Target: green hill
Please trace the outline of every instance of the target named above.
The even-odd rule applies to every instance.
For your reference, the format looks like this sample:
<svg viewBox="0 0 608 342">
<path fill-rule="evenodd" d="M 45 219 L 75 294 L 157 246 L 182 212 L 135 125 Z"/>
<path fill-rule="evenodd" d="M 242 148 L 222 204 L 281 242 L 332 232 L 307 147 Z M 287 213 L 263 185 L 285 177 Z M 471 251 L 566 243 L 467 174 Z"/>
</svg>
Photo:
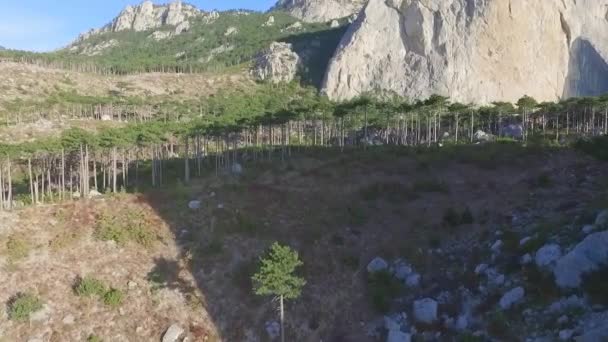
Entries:
<svg viewBox="0 0 608 342">
<path fill-rule="evenodd" d="M 222 71 L 236 67 L 242 67 L 248 63 L 272 41 L 285 41 L 294 43 L 294 49 L 303 56 L 304 62 L 309 66 L 301 77 L 310 83 L 319 83 L 327 63 L 345 30 L 344 26 L 332 29 L 328 23 L 302 23 L 282 12 L 263 13 L 248 11 L 228 11 L 218 13 L 218 17 L 211 21 L 206 18 L 190 18 L 190 31 L 175 35 L 175 27 L 167 25 L 155 30 L 137 32 L 130 30 L 126 31 L 95 34 L 68 47 L 51 53 L 36 53 L 20 51 L 0 51 L 0 58 L 50 64 L 64 68 L 115 74 L 121 74 L 156 71 L 165 72 L 189 72 Z M 272 25 L 266 24 L 271 16 L 275 19 Z"/>
</svg>

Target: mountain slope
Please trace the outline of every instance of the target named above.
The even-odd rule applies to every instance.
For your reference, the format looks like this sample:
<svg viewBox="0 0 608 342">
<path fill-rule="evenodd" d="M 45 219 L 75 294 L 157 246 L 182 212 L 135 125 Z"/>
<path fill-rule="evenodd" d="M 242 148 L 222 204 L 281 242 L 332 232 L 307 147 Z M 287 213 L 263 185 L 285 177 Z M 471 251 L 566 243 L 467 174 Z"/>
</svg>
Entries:
<svg viewBox="0 0 608 342">
<path fill-rule="evenodd" d="M 295 17 L 307 22 L 325 22 L 357 14 L 368 0 L 279 0 L 275 7 L 277 9 L 283 10 Z"/>
<path fill-rule="evenodd" d="M 128 7 L 106 25 L 83 34 L 71 45 L 59 51 L 44 54 L 16 51 L 5 51 L 0 53 L 0 58 L 31 62 L 79 71 L 89 71 L 116 74 L 151 72 L 204 72 L 211 71 L 230 72 L 234 68 L 241 70 L 247 67 L 254 58 L 273 41 L 291 42 L 305 65 L 300 71 L 300 78 L 306 82 L 319 86 L 325 72 L 326 66 L 345 30 L 346 20 L 341 20 L 338 27 L 329 23 L 303 23 L 281 11 L 266 13 L 249 11 L 204 12 L 178 1 L 165 6 L 156 6 L 147 1 L 138 6 Z"/>
<path fill-rule="evenodd" d="M 524 94 L 543 100 L 554 100 L 562 97 L 600 94 L 608 91 L 608 22 L 605 17 L 605 1 L 563 1 L 559 0 L 541 1 L 520 0 L 507 2 L 499 0 L 471 1 L 459 0 L 448 3 L 444 1 L 396 1 L 372 0 L 344 37 L 329 67 L 324 84 L 325 92 L 334 99 L 350 98 L 362 92 L 378 89 L 389 90 L 411 98 L 424 98 L 436 92 L 464 102 L 487 102 L 497 100 L 515 101 Z"/>
</svg>

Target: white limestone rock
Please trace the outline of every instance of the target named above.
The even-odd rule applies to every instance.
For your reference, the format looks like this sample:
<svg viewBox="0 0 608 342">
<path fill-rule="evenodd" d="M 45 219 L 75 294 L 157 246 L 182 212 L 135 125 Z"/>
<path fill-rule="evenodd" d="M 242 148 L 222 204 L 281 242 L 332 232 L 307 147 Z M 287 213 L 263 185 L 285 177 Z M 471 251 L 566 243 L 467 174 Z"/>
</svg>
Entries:
<svg viewBox="0 0 608 342">
<path fill-rule="evenodd" d="M 608 23 L 606 16 L 608 0 L 520 0 L 514 1 L 492 0 L 425 0 L 371 0 L 345 34 L 330 63 L 322 88 L 332 100 L 340 100 L 354 97 L 367 91 L 377 90 L 392 91 L 411 99 L 427 98 L 432 94 L 447 95 L 453 100 L 465 103 L 487 103 L 500 100 L 514 102 L 525 94 L 541 101 L 551 101 L 570 96 L 602 94 L 608 90 Z"/>
<path fill-rule="evenodd" d="M 306 22 L 324 22 L 349 16 L 358 14 L 363 7 L 367 2 L 367 0 L 279 0 L 273 9 L 285 10 L 289 14 Z"/>
<path fill-rule="evenodd" d="M 261 81 L 269 81 L 273 83 L 286 82 L 290 82 L 294 79 L 301 64 L 301 60 L 297 53 L 292 50 L 291 44 L 279 42 L 273 42 L 268 49 L 264 50 L 256 59 L 253 67 L 251 73 L 254 78 Z"/>
<path fill-rule="evenodd" d="M 501 309 L 506 310 L 510 308 L 514 305 L 522 301 L 525 295 L 525 291 L 522 287 L 518 287 L 509 291 L 503 295 L 499 302 L 499 305 Z"/>
<path fill-rule="evenodd" d="M 426 298 L 424 299 L 418 300 L 413 303 L 413 314 L 415 321 L 423 323 L 430 324 L 436 321 L 437 319 L 438 302 L 430 298 Z"/>
<path fill-rule="evenodd" d="M 557 285 L 562 288 L 578 288 L 581 284 L 583 275 L 597 270 L 600 266 L 608 263 L 608 231 L 590 234 L 571 251 L 567 254 L 559 259 L 554 267 L 553 271 Z"/>
</svg>

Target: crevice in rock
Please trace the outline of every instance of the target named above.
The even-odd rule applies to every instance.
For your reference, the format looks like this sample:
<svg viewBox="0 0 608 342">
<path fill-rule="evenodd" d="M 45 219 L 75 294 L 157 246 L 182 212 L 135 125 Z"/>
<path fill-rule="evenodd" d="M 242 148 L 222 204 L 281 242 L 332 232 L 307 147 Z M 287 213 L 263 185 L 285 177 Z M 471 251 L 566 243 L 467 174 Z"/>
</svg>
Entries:
<svg viewBox="0 0 608 342">
<path fill-rule="evenodd" d="M 560 12 L 560 18 L 561 26 L 562 30 L 566 36 L 567 44 L 568 47 L 572 46 L 571 45 L 571 31 L 570 27 L 565 19 L 565 18 L 562 12 Z"/>
</svg>

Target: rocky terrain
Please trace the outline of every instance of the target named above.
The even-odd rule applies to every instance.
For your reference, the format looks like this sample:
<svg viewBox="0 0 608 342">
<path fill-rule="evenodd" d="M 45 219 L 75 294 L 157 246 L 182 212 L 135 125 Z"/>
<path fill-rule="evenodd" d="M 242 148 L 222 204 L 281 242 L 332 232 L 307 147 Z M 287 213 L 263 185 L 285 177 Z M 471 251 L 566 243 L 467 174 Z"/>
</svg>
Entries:
<svg viewBox="0 0 608 342">
<path fill-rule="evenodd" d="M 283 10 L 295 17 L 307 22 L 325 22 L 350 16 L 357 15 L 366 3 L 366 0 L 279 0 L 274 8 L 277 9 Z"/>
<path fill-rule="evenodd" d="M 602 94 L 607 91 L 608 59 L 606 2 L 589 0 L 511 1 L 492 0 L 478 1 L 394 1 L 372 0 L 345 35 L 328 69 L 323 87 L 330 97 L 336 99 L 350 98 L 362 92 L 378 89 L 392 91 L 410 98 L 424 98 L 435 93 L 445 95 L 462 102 L 515 101 L 525 93 L 539 100 L 553 101 L 562 97 Z"/>
<path fill-rule="evenodd" d="M 160 6 L 155 6 L 151 0 L 145 0 L 140 5 L 134 6 L 129 5 L 115 18 L 110 23 L 103 27 L 98 29 L 93 29 L 79 37 L 78 41 L 82 41 L 94 35 L 106 32 L 118 32 L 128 30 L 132 30 L 138 32 L 159 28 L 166 25 L 173 26 L 177 34 L 181 33 L 188 30 L 190 26 L 189 19 L 206 16 L 211 18 L 218 14 L 206 13 L 189 4 L 183 4 L 181 0 L 176 0 L 166 5 Z"/>
<path fill-rule="evenodd" d="M 506 145 L 490 144 L 426 152 L 378 150 L 370 151 L 295 153 L 286 165 L 267 163 L 245 163 L 231 174 L 205 176 L 186 187 L 177 185 L 132 195 L 101 195 L 93 191 L 89 199 L 59 205 L 31 207 L 0 215 L 0 249 L 0 300 L 8 306 L 0 315 L 0 338 L 10 341 L 78 341 L 93 337 L 109 341 L 274 341 L 278 339 L 275 302 L 252 295 L 250 278 L 260 254 L 275 239 L 296 248 L 305 264 L 301 275 L 308 281 L 301 298 L 287 303 L 287 340 L 296 341 L 515 341 L 556 341 L 582 337 L 584 341 L 599 341 L 607 334 L 608 306 L 604 294 L 607 228 L 605 164 L 571 151 L 535 150 Z M 27 317 L 15 313 L 16 299 L 36 299 Z"/>
</svg>

